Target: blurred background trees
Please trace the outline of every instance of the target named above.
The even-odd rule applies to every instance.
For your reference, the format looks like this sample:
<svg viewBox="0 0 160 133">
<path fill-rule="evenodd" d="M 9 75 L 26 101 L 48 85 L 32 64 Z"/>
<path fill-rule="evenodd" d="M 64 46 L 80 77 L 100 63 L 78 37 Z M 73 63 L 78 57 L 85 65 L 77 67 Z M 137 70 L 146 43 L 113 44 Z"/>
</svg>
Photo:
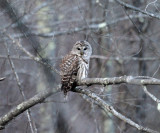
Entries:
<svg viewBox="0 0 160 133">
<path fill-rule="evenodd" d="M 9 36 L 19 42 L 24 48 L 35 56 L 40 58 L 45 62 L 59 69 L 58 65 L 62 57 L 68 53 L 77 40 L 88 40 L 93 48 L 93 55 L 90 62 L 90 70 L 89 77 L 113 77 L 126 75 L 137 76 L 148 76 L 160 79 L 159 73 L 160 45 L 159 19 L 153 16 L 158 16 L 160 12 L 160 1 L 140 0 L 133 1 L 122 0 L 125 2 L 145 12 L 146 14 L 128 8 L 113 0 L 92 0 L 88 1 L 84 0 L 19 0 L 0 0 L 0 77 L 7 77 L 4 81 L 0 83 L 0 116 L 2 116 L 21 102 L 48 88 L 55 88 L 60 82 L 60 76 L 45 66 L 37 63 L 26 55 L 22 50 L 17 47 Z M 3 133 L 32 133 L 28 117 L 31 121 L 34 131 L 40 133 L 130 133 L 140 132 L 139 131 L 115 117 L 110 113 L 105 113 L 89 99 L 81 95 L 71 92 L 69 94 L 68 102 L 64 102 L 63 96 L 63 92 L 58 92 L 45 100 L 42 104 L 39 104 L 29 110 L 30 118 L 25 111 L 8 124 L 5 129 L 0 131 Z M 160 117 L 156 103 L 151 100 L 144 92 L 141 86 L 125 84 L 117 85 L 83 87 L 89 89 L 97 94 L 121 113 L 130 118 L 139 124 L 155 130 L 160 131 Z M 150 92 L 159 98 L 160 91 L 159 86 L 147 86 Z M 20 84 L 18 84 L 14 72 L 15 70 L 19 78 Z M 146 13 L 153 14 L 152 18 Z"/>
</svg>

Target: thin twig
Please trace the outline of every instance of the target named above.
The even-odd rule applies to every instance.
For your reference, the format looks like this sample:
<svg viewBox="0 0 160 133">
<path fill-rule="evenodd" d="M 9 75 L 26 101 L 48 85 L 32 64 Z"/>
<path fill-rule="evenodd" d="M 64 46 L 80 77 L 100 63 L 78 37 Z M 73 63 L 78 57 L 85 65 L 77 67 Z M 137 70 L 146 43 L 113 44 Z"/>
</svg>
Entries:
<svg viewBox="0 0 160 133">
<path fill-rule="evenodd" d="M 104 20 L 102 20 L 97 24 L 93 24 L 94 23 L 96 23 L 96 21 L 91 21 L 92 25 L 91 23 L 90 25 L 81 27 L 77 27 L 67 30 L 60 31 L 56 31 L 48 33 L 42 33 L 35 31 L 30 32 L 32 33 L 25 32 L 25 35 L 21 33 L 19 33 L 11 35 L 12 38 L 17 38 L 29 36 L 29 35 L 42 37 L 45 38 L 51 38 L 57 36 L 72 34 L 76 33 L 77 32 L 89 30 L 93 30 L 102 29 L 110 25 L 112 25 L 118 22 L 124 21 L 129 19 L 127 18 L 129 17 L 124 16 L 126 17 L 122 17 L 112 21 L 106 23 Z M 148 16 L 141 14 L 137 14 L 139 15 L 130 15 L 129 14 L 130 18 L 137 18 L 144 17 L 142 18 L 147 17 L 148 17 Z M 9 38 L 3 37 L 5 38 L 1 38 L 0 41 L 5 41 Z M 6 29 L 4 28 L 0 30 Z M 81 21 L 81 20 L 82 19 L 78 20 Z M 86 21 L 89 22 L 90 22 L 90 21 Z M 33 26 L 32 28 L 34 28 Z M 129 39 L 128 37 L 127 39 Z"/>
<path fill-rule="evenodd" d="M 136 11 L 140 12 L 153 18 L 155 18 L 160 20 L 160 16 L 159 15 L 155 15 L 155 14 L 144 11 L 136 7 L 126 3 L 120 0 L 115 0 L 116 2 L 125 7 L 133 10 Z"/>
<path fill-rule="evenodd" d="M 146 9 L 145 7 L 145 12 L 148 12 L 147 9 L 149 6 L 149 5 L 153 4 L 156 8 L 157 9 L 158 9 L 155 5 L 155 3 L 158 1 L 156 0 L 153 1 L 147 4 Z"/>
<path fill-rule="evenodd" d="M 37 62 L 41 64 L 46 66 L 52 70 L 56 73 L 60 75 L 60 72 L 52 66 L 49 64 L 45 62 L 44 62 L 39 58 L 34 56 L 21 45 L 18 41 L 14 39 L 9 35 L 7 35 L 12 41 L 13 43 L 17 45 L 20 49 L 32 59 Z"/>
<path fill-rule="evenodd" d="M 127 61 L 131 60 L 136 61 L 152 61 L 159 60 L 160 58 L 152 57 L 138 58 L 140 57 L 108 57 L 101 55 L 93 55 L 92 54 L 91 59 L 95 59 L 93 58 L 98 59 L 111 60 L 116 60 L 117 61 L 122 60 Z"/>
<path fill-rule="evenodd" d="M 158 98 L 148 91 L 146 86 L 142 86 L 144 91 L 151 99 L 157 103 L 157 110 L 160 111 L 160 99 L 158 99 Z"/>
<path fill-rule="evenodd" d="M 20 80 L 18 75 L 15 69 L 15 68 L 14 64 L 10 57 L 10 54 L 9 49 L 6 43 L 4 43 L 6 48 L 9 62 L 14 75 L 16 79 L 17 84 L 20 92 L 22 96 L 24 101 L 26 100 L 26 97 L 21 86 Z M 32 133 L 37 133 L 37 129 L 36 126 L 32 125 L 35 123 L 32 122 L 31 113 L 30 114 L 31 110 L 29 108 L 27 111 L 27 116 L 28 120 L 31 130 Z M 33 129 L 34 128 L 36 129 Z"/>
<path fill-rule="evenodd" d="M 6 77 L 1 77 L 0 80 L 1 81 L 5 80 Z"/>
<path fill-rule="evenodd" d="M 160 99 L 159 99 L 152 94 L 148 91 L 146 86 L 143 86 L 143 89 L 146 94 L 153 100 L 156 102 L 158 103 L 156 104 L 160 104 Z"/>
</svg>

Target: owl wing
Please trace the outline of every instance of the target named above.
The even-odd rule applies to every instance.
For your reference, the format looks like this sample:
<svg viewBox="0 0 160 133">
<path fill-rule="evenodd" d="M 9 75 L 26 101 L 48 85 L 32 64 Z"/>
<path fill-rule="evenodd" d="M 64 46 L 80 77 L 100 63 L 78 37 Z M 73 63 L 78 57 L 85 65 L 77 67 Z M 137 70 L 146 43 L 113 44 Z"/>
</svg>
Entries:
<svg viewBox="0 0 160 133">
<path fill-rule="evenodd" d="M 62 63 L 60 64 L 61 74 L 61 79 L 62 85 L 61 89 L 64 93 L 64 95 L 66 95 L 68 91 L 69 91 L 75 87 L 76 85 L 76 80 L 77 74 L 79 67 L 79 57 L 77 55 L 73 54 L 68 54 L 70 55 L 66 55 L 62 60 Z"/>
</svg>

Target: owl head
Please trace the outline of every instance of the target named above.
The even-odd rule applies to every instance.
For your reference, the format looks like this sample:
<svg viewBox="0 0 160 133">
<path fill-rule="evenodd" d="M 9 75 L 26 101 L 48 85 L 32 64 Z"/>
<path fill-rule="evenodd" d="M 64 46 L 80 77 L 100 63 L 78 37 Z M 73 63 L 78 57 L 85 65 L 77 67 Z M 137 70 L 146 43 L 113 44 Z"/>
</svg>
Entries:
<svg viewBox="0 0 160 133">
<path fill-rule="evenodd" d="M 90 42 L 84 41 L 77 41 L 74 45 L 72 49 L 71 54 L 75 54 L 83 58 L 84 59 L 90 59 L 90 57 L 92 53 L 92 48 L 90 44 L 88 43 Z"/>
</svg>

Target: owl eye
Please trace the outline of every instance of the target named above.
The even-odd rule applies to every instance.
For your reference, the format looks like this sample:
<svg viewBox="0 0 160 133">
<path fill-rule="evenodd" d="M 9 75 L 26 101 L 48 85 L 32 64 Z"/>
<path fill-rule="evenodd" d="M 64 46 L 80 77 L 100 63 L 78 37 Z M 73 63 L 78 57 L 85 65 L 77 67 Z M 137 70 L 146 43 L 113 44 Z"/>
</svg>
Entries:
<svg viewBox="0 0 160 133">
<path fill-rule="evenodd" d="M 77 50 L 80 50 L 80 48 L 77 48 Z"/>
<path fill-rule="evenodd" d="M 86 46 L 84 49 L 85 50 L 87 50 Z"/>
</svg>

